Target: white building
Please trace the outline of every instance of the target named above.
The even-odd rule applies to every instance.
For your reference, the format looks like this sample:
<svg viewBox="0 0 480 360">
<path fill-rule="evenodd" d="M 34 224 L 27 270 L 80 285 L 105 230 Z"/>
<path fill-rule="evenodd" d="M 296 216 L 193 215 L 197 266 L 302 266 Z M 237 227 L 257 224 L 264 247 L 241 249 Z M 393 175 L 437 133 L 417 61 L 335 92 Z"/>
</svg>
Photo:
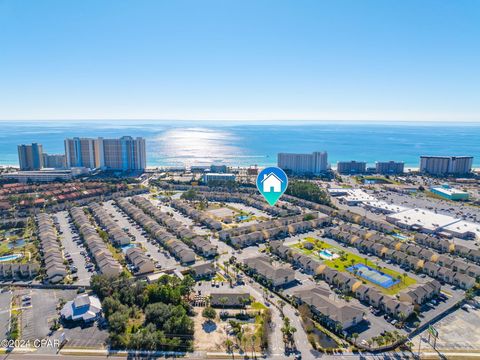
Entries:
<svg viewBox="0 0 480 360">
<path fill-rule="evenodd" d="M 283 153 L 279 153 L 277 156 L 277 163 L 278 167 L 284 170 L 292 172 L 294 174 L 318 174 L 327 170 L 328 168 L 328 156 L 327 152 L 314 152 L 311 154 Z"/>
<path fill-rule="evenodd" d="M 21 171 L 9 173 L 2 174 L 1 178 L 14 179 L 22 183 L 33 182 L 45 182 L 62 181 L 66 181 L 70 180 L 74 177 L 84 174 L 88 174 L 88 170 L 84 168 L 76 168 L 68 170 L 48 169 L 44 169 L 37 171 Z"/>
<path fill-rule="evenodd" d="M 235 174 L 229 173 L 207 173 L 203 175 L 203 181 L 206 185 L 207 184 L 212 181 L 225 182 L 231 181 L 235 181 Z"/>
<path fill-rule="evenodd" d="M 409 228 L 428 233 L 434 233 L 440 231 L 444 228 L 459 221 L 460 220 L 450 216 L 436 213 L 425 209 L 420 209 L 416 208 L 407 210 L 394 214 L 387 215 L 386 220 L 402 228 Z"/>
<path fill-rule="evenodd" d="M 74 300 L 67 302 L 61 310 L 60 314 L 63 319 L 70 321 L 82 321 L 88 323 L 96 320 L 100 316 L 102 309 L 100 301 L 97 296 L 90 296 L 87 294 L 82 294 L 77 296 Z"/>
<path fill-rule="evenodd" d="M 408 207 L 404 207 L 399 205 L 393 204 L 388 203 L 384 201 L 371 201 L 363 203 L 363 206 L 368 209 L 374 211 L 380 212 L 385 214 L 398 213 L 409 209 Z"/>
<path fill-rule="evenodd" d="M 473 156 L 420 156 L 420 172 L 432 175 L 462 174 L 466 174 L 471 172 L 473 160 Z"/>
</svg>

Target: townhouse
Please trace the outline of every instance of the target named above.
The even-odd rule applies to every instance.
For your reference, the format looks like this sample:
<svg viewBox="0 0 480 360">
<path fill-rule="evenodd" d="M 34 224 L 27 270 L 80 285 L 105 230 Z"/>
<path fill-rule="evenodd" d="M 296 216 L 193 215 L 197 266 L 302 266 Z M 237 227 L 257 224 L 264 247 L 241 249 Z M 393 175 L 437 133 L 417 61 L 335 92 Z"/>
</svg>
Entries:
<svg viewBox="0 0 480 360">
<path fill-rule="evenodd" d="M 204 262 L 206 263 L 197 264 L 190 267 L 188 271 L 192 276 L 195 280 L 206 279 L 210 279 L 216 274 L 216 270 L 215 266 L 213 262 Z"/>
<path fill-rule="evenodd" d="M 111 252 L 94 227 L 90 222 L 83 209 L 84 208 L 74 207 L 70 209 L 70 214 L 85 243 L 90 253 L 94 259 L 100 272 L 105 275 L 114 277 L 120 275 L 123 269 L 119 262 L 115 260 Z"/>
<path fill-rule="evenodd" d="M 271 241 L 270 246 L 271 252 L 277 255 L 281 258 L 290 262 L 295 266 L 300 267 L 305 273 L 313 275 L 317 275 L 322 262 L 306 255 L 298 252 L 293 251 L 290 247 L 284 245 L 282 241 Z"/>
<path fill-rule="evenodd" d="M 144 250 L 138 247 L 131 247 L 126 252 L 126 257 L 128 261 L 132 264 L 134 268 L 135 274 L 144 274 L 153 272 L 155 270 L 155 266 L 153 262 L 146 254 Z"/>
<path fill-rule="evenodd" d="M 96 221 L 101 227 L 108 235 L 110 240 L 115 246 L 119 246 L 126 245 L 130 243 L 130 238 L 126 232 L 113 220 L 111 216 L 100 204 L 96 203 L 92 203 L 89 207 Z"/>
<path fill-rule="evenodd" d="M 0 279 L 14 279 L 18 278 L 29 279 L 36 277 L 38 274 L 40 269 L 40 265 L 36 262 L 32 261 L 27 263 L 23 263 L 1 262 L 0 265 Z"/>
<path fill-rule="evenodd" d="M 434 278 L 460 287 L 465 290 L 470 288 L 475 285 L 476 279 L 480 278 L 480 266 L 457 258 L 453 258 L 449 255 L 445 254 L 439 254 L 431 249 L 416 245 L 419 244 L 429 244 L 431 239 L 436 239 L 429 236 L 422 235 L 417 237 L 417 244 L 402 241 L 373 232 L 369 232 L 350 224 L 344 224 L 336 228 L 327 228 L 325 231 L 325 236 L 355 247 L 360 251 L 364 253 L 372 253 L 379 257 L 391 260 L 400 265 L 416 271 L 420 271 Z M 375 243 L 372 246 L 371 239 L 375 239 Z"/>
<path fill-rule="evenodd" d="M 336 297 L 332 292 L 327 289 L 322 288 L 316 285 L 312 285 L 293 292 L 293 296 L 298 305 L 305 304 L 309 306 L 314 316 L 318 318 L 322 322 L 333 328 L 347 329 L 360 323 L 364 320 L 365 313 L 362 309 L 354 305 L 352 305 Z"/>
<path fill-rule="evenodd" d="M 193 249 L 200 255 L 204 257 L 215 257 L 218 253 L 217 246 L 213 245 L 207 238 L 200 236 L 191 230 L 181 222 L 174 219 L 166 213 L 161 211 L 160 209 L 156 207 L 148 200 L 140 196 L 136 196 L 131 199 L 133 204 L 137 206 L 145 213 L 152 217 L 157 222 L 162 225 L 186 244 Z"/>
<path fill-rule="evenodd" d="M 294 282 L 295 280 L 295 271 L 287 265 L 283 265 L 273 262 L 266 256 L 261 255 L 243 260 L 243 264 L 246 268 L 247 273 L 251 275 L 258 275 L 266 283 L 276 288 L 285 286 Z"/>
<path fill-rule="evenodd" d="M 125 199 L 118 199 L 117 204 L 123 211 L 141 226 L 160 244 L 165 248 L 182 264 L 190 264 L 195 262 L 195 253 L 184 243 L 176 238 L 176 236 L 167 231 L 156 221 L 142 210 Z"/>
<path fill-rule="evenodd" d="M 198 210 L 192 207 L 187 203 L 181 200 L 171 200 L 170 205 L 175 209 L 176 209 L 187 216 L 193 219 L 193 220 L 202 224 L 213 230 L 217 231 L 222 230 L 222 222 L 218 221 Z"/>
<path fill-rule="evenodd" d="M 46 280 L 51 283 L 57 283 L 62 281 L 68 274 L 64 261 L 63 253 L 59 242 L 55 227 L 50 215 L 43 213 L 37 215 L 36 219 L 37 227 L 37 235 L 40 242 L 40 251 L 42 255 L 46 277 Z"/>
</svg>

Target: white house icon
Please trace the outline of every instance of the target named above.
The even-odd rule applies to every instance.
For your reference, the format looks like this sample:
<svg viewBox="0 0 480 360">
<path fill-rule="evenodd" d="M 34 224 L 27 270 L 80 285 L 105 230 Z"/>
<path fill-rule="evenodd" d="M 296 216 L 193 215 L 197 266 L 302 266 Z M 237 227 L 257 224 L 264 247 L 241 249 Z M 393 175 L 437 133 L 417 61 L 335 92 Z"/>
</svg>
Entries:
<svg viewBox="0 0 480 360">
<path fill-rule="evenodd" d="M 283 182 L 279 177 L 272 172 L 267 175 L 265 173 L 263 180 L 261 180 L 263 187 L 263 192 L 281 192 L 281 183 Z"/>
</svg>

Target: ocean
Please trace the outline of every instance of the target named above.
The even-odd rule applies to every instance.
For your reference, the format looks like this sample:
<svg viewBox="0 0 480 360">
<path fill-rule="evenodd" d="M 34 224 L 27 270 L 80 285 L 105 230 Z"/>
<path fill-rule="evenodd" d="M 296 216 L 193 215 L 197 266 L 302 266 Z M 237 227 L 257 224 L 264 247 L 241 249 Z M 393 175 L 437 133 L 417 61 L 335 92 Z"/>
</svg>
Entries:
<svg viewBox="0 0 480 360">
<path fill-rule="evenodd" d="M 372 166 L 376 161 L 396 160 L 405 162 L 407 167 L 419 167 L 419 155 L 474 155 L 474 167 L 480 167 L 480 123 L 429 123 L 345 122 L 313 122 L 273 121 L 269 122 L 171 121 L 146 121 L 140 120 L 98 121 L 0 121 L 0 165 L 18 164 L 17 144 L 37 142 L 43 145 L 44 153 L 64 153 L 63 140 L 68 137 L 118 137 L 126 135 L 145 137 L 147 142 L 147 166 L 174 166 L 217 163 L 223 163 L 236 166 L 262 165 L 275 165 L 277 152 L 291 152 L 304 153 L 316 151 L 327 151 L 329 162 L 333 165 L 342 160 L 365 161 Z"/>
</svg>

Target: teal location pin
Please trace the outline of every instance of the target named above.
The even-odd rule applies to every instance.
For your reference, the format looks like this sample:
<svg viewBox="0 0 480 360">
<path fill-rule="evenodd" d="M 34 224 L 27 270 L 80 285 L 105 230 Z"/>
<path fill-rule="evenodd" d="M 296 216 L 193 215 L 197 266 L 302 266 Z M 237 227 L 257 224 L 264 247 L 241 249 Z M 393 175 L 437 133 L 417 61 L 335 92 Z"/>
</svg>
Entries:
<svg viewBox="0 0 480 360">
<path fill-rule="evenodd" d="M 267 167 L 258 174 L 256 184 L 259 191 L 264 197 L 271 206 L 275 205 L 275 204 L 283 194 L 286 190 L 288 185 L 288 179 L 286 173 L 281 169 L 277 167 Z"/>
</svg>

